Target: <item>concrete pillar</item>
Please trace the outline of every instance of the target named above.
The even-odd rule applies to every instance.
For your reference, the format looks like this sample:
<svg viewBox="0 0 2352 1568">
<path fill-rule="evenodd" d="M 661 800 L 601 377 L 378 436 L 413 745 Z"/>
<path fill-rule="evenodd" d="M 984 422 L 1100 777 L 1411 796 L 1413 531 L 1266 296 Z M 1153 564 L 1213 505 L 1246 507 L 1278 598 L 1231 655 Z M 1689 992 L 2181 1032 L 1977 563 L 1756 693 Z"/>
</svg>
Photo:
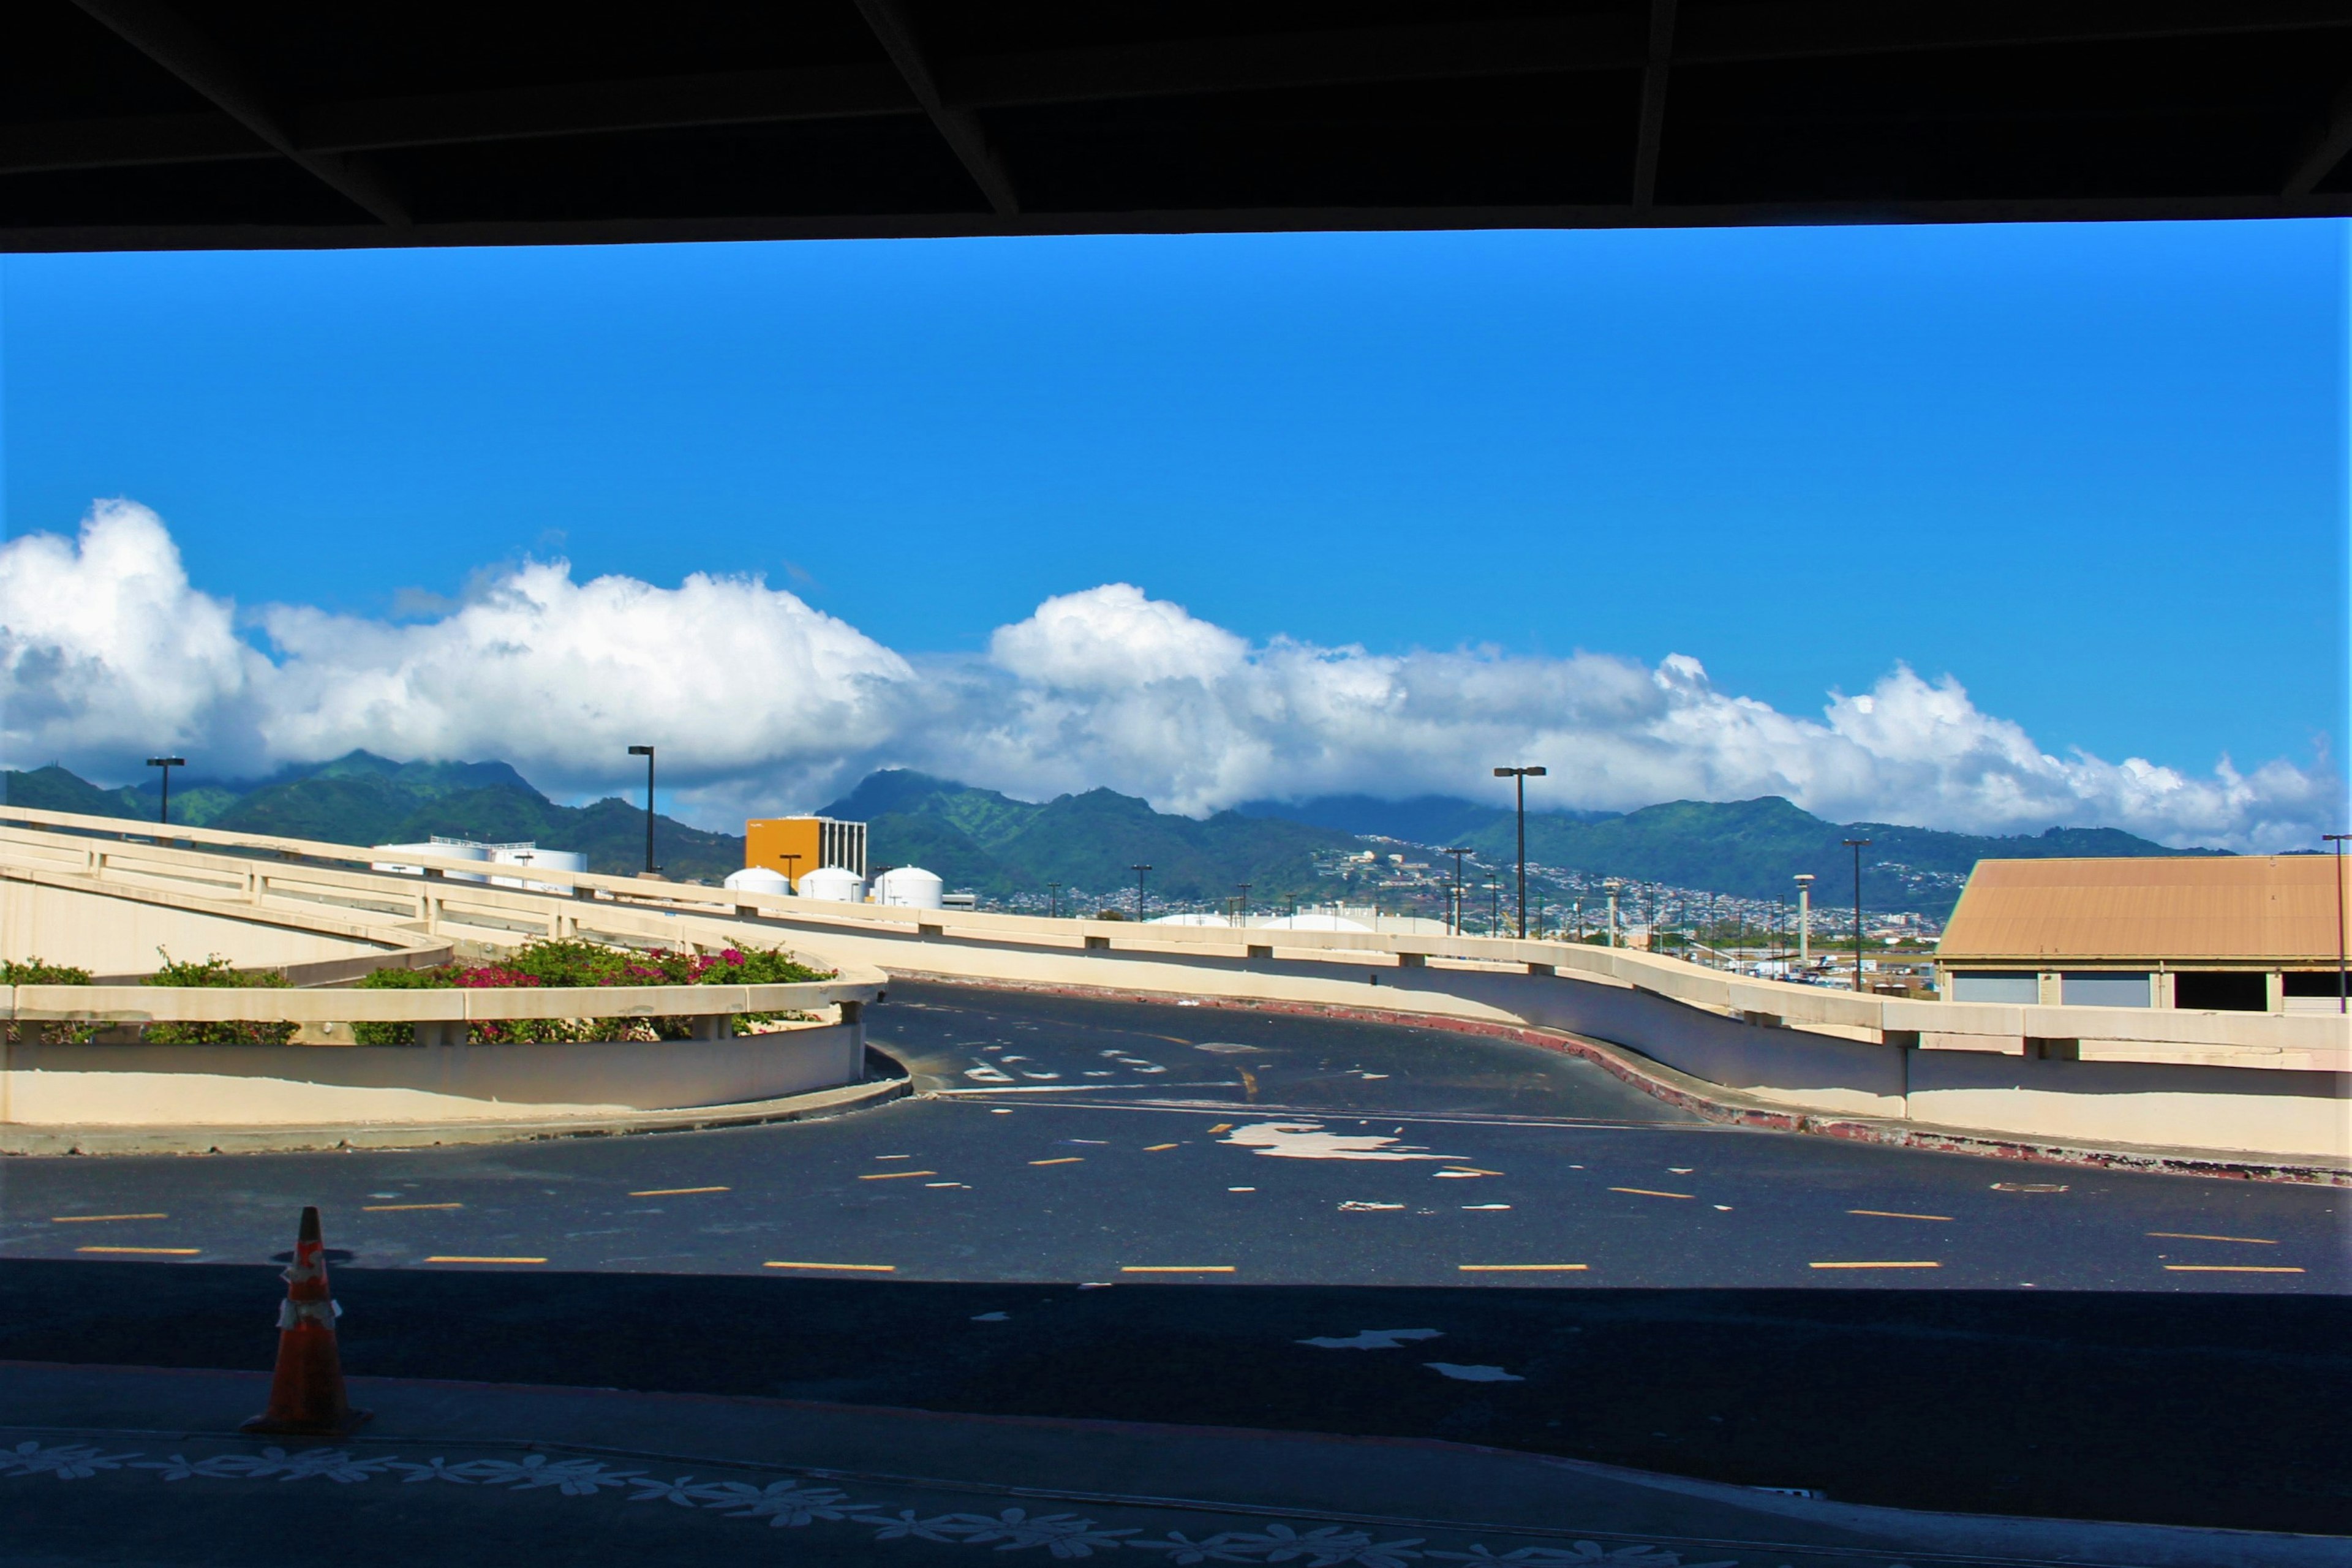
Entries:
<svg viewBox="0 0 2352 1568">
<path fill-rule="evenodd" d="M 1612 949 L 1619 946 L 1618 889 L 1612 886 L 1608 889 L 1608 946 Z"/>
<path fill-rule="evenodd" d="M 2157 973 L 2153 977 L 2154 991 L 2152 1004 L 2156 1008 L 2169 1009 L 2177 1008 L 2177 974 L 2168 970 Z"/>
<path fill-rule="evenodd" d="M 2061 974 L 2052 972 L 2042 972 L 2038 974 L 2038 985 L 2037 1003 L 2042 1005 L 2057 1005 L 2063 1004 L 2063 987 Z"/>
<path fill-rule="evenodd" d="M 2275 1014 L 2284 1013 L 2284 973 L 2280 971 L 2272 971 L 2265 974 L 2265 1011 Z"/>
<path fill-rule="evenodd" d="M 866 1042 L 865 1022 L 863 1016 L 863 1003 L 854 1000 L 840 1003 L 841 1023 L 851 1031 L 855 1047 L 862 1063 Z"/>
<path fill-rule="evenodd" d="M 1801 969 L 1810 965 L 1810 876 L 1799 879 L 1798 932 L 1800 941 L 1799 961 Z"/>
</svg>

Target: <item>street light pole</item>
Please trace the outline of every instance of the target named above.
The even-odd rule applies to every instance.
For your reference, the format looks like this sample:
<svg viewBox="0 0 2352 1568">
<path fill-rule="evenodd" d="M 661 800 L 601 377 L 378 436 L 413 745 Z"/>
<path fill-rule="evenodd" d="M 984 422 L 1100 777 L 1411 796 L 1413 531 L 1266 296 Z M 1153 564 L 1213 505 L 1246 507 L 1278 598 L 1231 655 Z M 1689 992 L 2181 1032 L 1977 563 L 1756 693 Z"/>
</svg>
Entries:
<svg viewBox="0 0 2352 1568">
<path fill-rule="evenodd" d="M 1462 863 L 1464 855 L 1472 852 L 1467 847 L 1449 847 L 1439 851 L 1454 857 L 1455 865 L 1452 903 L 1453 934 L 1461 935 L 1462 895 L 1464 882 Z"/>
<path fill-rule="evenodd" d="M 1608 879 L 1604 884 L 1607 894 L 1607 946 L 1613 950 L 1618 946 L 1619 895 L 1622 883 L 1618 879 Z"/>
<path fill-rule="evenodd" d="M 1144 920 L 1145 896 L 1144 890 L 1146 875 L 1153 868 L 1150 864 L 1136 864 L 1131 867 L 1137 875 L 1136 921 L 1139 923 Z"/>
<path fill-rule="evenodd" d="M 650 876 L 657 870 L 655 856 L 655 747 L 651 745 L 630 745 L 627 749 L 629 755 L 644 755 L 647 768 L 647 789 L 646 835 L 646 873 Z"/>
<path fill-rule="evenodd" d="M 2323 834 L 2323 840 L 2334 845 L 2338 937 L 2339 1015 L 2352 1009 L 2352 1005 L 2347 1002 L 2347 942 L 2345 898 L 2344 846 L 2352 834 Z"/>
<path fill-rule="evenodd" d="M 1860 848 L 1872 844 L 1869 838 L 1841 840 L 1853 851 L 1853 889 L 1854 990 L 1858 993 L 1864 992 L 1863 966 L 1862 901 Z"/>
<path fill-rule="evenodd" d="M 1061 885 L 1058 881 L 1049 881 L 1049 918 L 1056 918 L 1058 914 L 1058 890 Z"/>
<path fill-rule="evenodd" d="M 178 756 L 161 756 L 147 758 L 147 765 L 161 769 L 162 791 L 158 820 L 160 825 L 168 825 L 169 776 L 172 767 L 185 765 L 185 758 Z"/>
<path fill-rule="evenodd" d="M 1527 936 L 1527 903 L 1525 821 L 1525 780 L 1528 777 L 1547 776 L 1547 768 L 1539 766 L 1495 767 L 1494 777 L 1510 777 L 1514 780 L 1517 797 L 1517 937 L 1524 942 Z"/>
</svg>

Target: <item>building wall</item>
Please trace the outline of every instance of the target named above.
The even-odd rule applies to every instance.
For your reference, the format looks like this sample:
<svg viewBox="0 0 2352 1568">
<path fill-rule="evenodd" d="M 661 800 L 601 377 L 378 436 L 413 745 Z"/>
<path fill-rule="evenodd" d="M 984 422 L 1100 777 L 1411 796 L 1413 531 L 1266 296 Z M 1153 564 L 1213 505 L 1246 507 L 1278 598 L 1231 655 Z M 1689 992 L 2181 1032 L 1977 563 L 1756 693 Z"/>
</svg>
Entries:
<svg viewBox="0 0 2352 1568">
<path fill-rule="evenodd" d="M 865 877 L 866 869 L 866 824 L 812 816 L 751 820 L 746 822 L 746 865 L 767 868 L 794 878 L 824 866 L 839 867 Z"/>
</svg>

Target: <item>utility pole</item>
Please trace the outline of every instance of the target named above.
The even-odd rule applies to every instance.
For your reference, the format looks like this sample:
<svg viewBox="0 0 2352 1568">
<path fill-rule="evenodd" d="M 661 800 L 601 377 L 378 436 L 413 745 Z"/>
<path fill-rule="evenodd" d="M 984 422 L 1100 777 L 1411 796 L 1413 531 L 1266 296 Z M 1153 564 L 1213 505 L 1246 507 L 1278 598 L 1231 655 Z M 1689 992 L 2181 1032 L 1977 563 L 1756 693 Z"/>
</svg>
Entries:
<svg viewBox="0 0 2352 1568">
<path fill-rule="evenodd" d="M 1062 884 L 1057 881 L 1049 881 L 1049 918 L 1058 918 L 1058 889 Z"/>
<path fill-rule="evenodd" d="M 1815 880 L 1813 874 L 1797 874 L 1794 878 L 1799 889 L 1797 912 L 1799 953 L 1798 962 L 1800 973 L 1810 967 L 1810 891 L 1811 883 Z"/>
<path fill-rule="evenodd" d="M 1463 874 L 1462 858 L 1472 851 L 1465 847 L 1449 847 L 1439 851 L 1454 857 L 1455 862 L 1452 902 L 1453 934 L 1461 935 Z"/>
<path fill-rule="evenodd" d="M 1236 884 L 1240 897 L 1240 905 L 1238 925 L 1245 930 L 1248 911 L 1248 896 L 1252 884 L 1245 882 Z"/>
<path fill-rule="evenodd" d="M 1145 897 L 1145 878 L 1153 868 L 1149 864 L 1135 864 L 1131 868 L 1137 875 L 1136 921 L 1139 923 L 1144 920 Z"/>
<path fill-rule="evenodd" d="M 1517 937 L 1523 941 L 1527 938 L 1527 902 L 1525 820 L 1525 782 L 1527 778 L 1547 776 L 1547 769 L 1542 766 L 1498 767 L 1492 769 L 1495 777 L 1509 777 L 1514 780 L 1517 797 Z"/>
<path fill-rule="evenodd" d="M 2323 834 L 2323 840 L 2333 845 L 2336 874 L 2336 909 L 2338 933 L 2338 971 L 2339 1015 L 2352 1009 L 2352 1004 L 2347 1003 L 2347 940 L 2345 900 L 2344 844 L 2352 834 Z"/>
<path fill-rule="evenodd" d="M 631 745 L 627 749 L 629 754 L 645 756 L 647 768 L 647 784 L 645 871 L 649 877 L 657 871 L 655 854 L 655 747 L 651 745 Z"/>
<path fill-rule="evenodd" d="M 1858 994 L 1864 992 L 1861 871 L 1860 848 L 1867 846 L 1873 841 L 1864 838 L 1841 840 L 1853 851 L 1853 889 L 1854 989 Z"/>
<path fill-rule="evenodd" d="M 179 756 L 160 756 L 147 758 L 147 765 L 161 769 L 162 793 L 158 819 L 159 825 L 168 825 L 169 776 L 172 767 L 185 765 L 186 760 Z"/>
</svg>

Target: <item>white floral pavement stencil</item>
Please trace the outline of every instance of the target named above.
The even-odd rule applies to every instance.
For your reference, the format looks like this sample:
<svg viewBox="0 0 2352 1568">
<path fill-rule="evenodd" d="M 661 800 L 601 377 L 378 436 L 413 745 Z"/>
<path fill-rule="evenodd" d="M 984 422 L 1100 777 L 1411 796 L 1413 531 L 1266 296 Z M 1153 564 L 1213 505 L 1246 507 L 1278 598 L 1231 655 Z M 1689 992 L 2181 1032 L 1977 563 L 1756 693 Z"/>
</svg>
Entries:
<svg viewBox="0 0 2352 1568">
<path fill-rule="evenodd" d="M 0 1448 L 0 1478 L 43 1478 L 68 1482 L 143 1472 L 167 1483 L 238 1482 L 321 1483 L 331 1486 L 446 1484 L 496 1494 L 540 1493 L 576 1499 L 610 1496 L 627 1503 L 656 1502 L 788 1530 L 826 1525 L 865 1531 L 874 1542 L 921 1542 L 1072 1561 L 1120 1552 L 1143 1552 L 1176 1568 L 1212 1563 L 1280 1565 L 1286 1568 L 1432 1568 L 1438 1563 L 1543 1568 L 1743 1568 L 1739 1558 L 1691 1562 L 1663 1542 L 1606 1544 L 1590 1540 L 1497 1551 L 1480 1542 L 1457 1551 L 1431 1546 L 1423 1537 L 1384 1538 L 1353 1524 L 1277 1521 L 1208 1533 L 1178 1530 L 1150 1536 L 1142 1527 L 1114 1527 L 1075 1511 L 1035 1513 L 1023 1507 L 931 1514 L 878 1500 L 857 1500 L 843 1489 L 801 1478 L 764 1480 L 706 1479 L 688 1474 L 664 1479 L 642 1468 L 624 1468 L 597 1458 L 527 1452 L 516 1457 L 408 1458 L 335 1447 L 247 1447 L 192 1458 L 179 1451 L 152 1459 L 141 1452 L 109 1452 L 93 1444 L 26 1441 Z M 1810 1554 L 1798 1548 L 1775 1550 L 1754 1561 L 1758 1568 L 1776 1568 Z M 1402 1338 L 1428 1331 L 1379 1331 Z"/>
</svg>

